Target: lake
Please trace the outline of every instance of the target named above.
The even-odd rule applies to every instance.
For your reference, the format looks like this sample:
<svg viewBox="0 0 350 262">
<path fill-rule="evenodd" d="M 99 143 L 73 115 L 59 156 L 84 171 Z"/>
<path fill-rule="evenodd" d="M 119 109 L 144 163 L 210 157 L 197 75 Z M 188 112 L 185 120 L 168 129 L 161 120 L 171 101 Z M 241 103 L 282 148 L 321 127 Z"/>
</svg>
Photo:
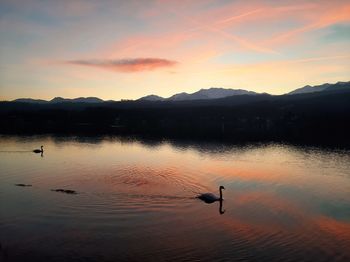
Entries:
<svg viewBox="0 0 350 262">
<path fill-rule="evenodd" d="M 26 137 L 0 136 L 0 261 L 328 261 L 350 261 L 350 151 L 297 146 L 272 143 L 268 144 L 231 145 L 218 143 L 192 143 L 181 141 L 166 141 L 142 140 L 113 137 L 84 138 L 80 137 L 52 137 L 48 136 Z M 217 194 L 220 185 L 224 186 L 224 201 L 207 204 L 194 197 L 200 193 L 211 192 Z M 50 191 L 54 189 L 64 189 L 75 190 L 78 194 Z M 30 151 L 44 145 L 44 156 Z M 28 187 L 14 186 L 19 183 L 33 185 Z"/>
</svg>

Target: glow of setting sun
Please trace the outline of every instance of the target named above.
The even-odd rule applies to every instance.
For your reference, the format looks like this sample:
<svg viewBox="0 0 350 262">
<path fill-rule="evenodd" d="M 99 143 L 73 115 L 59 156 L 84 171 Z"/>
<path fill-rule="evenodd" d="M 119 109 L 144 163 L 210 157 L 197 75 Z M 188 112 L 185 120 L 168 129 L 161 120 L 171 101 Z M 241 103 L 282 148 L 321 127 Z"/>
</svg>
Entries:
<svg viewBox="0 0 350 262">
<path fill-rule="evenodd" d="M 350 70 L 349 34 L 350 26 L 350 1 L 220 1 L 204 0 L 186 1 L 160 0 L 148 1 L 47 1 L 29 0 L 25 1 L 1 1 L 0 6 L 0 99 L 5 100 L 26 97 L 50 99 L 56 96 L 71 98 L 81 96 L 95 96 L 104 99 L 136 99 L 145 95 L 154 94 L 167 97 L 180 92 L 194 92 L 202 88 L 218 87 L 243 89 L 274 94 L 282 94 L 303 86 L 349 80 Z"/>
</svg>

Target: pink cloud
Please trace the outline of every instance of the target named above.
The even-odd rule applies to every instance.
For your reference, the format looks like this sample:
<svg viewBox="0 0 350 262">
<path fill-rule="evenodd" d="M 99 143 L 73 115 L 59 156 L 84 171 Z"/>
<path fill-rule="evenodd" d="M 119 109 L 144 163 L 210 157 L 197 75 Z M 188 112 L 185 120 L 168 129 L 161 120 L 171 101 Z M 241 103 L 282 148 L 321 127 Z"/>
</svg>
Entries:
<svg viewBox="0 0 350 262">
<path fill-rule="evenodd" d="M 121 72 L 131 72 L 148 71 L 155 70 L 160 68 L 176 66 L 177 62 L 176 61 L 164 59 L 156 58 L 133 58 L 131 59 L 114 59 L 116 60 L 108 59 L 101 59 L 79 60 L 74 60 L 66 61 L 66 63 L 75 65 L 88 66 L 97 67 L 111 70 Z"/>
</svg>

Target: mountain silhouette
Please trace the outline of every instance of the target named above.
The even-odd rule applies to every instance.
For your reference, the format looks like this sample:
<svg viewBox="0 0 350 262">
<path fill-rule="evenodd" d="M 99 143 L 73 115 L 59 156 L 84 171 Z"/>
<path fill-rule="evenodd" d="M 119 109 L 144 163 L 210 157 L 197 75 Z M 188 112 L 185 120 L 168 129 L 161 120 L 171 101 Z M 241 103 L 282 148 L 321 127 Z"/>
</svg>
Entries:
<svg viewBox="0 0 350 262">
<path fill-rule="evenodd" d="M 157 101 L 181 101 L 196 100 L 213 99 L 222 98 L 235 95 L 253 95 L 257 94 L 256 92 L 239 89 L 234 89 L 216 88 L 212 88 L 206 89 L 202 89 L 196 92 L 190 94 L 185 92 L 175 94 L 168 98 L 164 98 L 159 96 L 153 95 L 143 97 L 138 100 Z"/>
<path fill-rule="evenodd" d="M 299 88 L 288 93 L 289 95 L 300 94 L 311 93 L 315 92 L 328 91 L 338 89 L 338 90 L 341 89 L 345 88 L 350 85 L 350 81 L 348 82 L 338 82 L 334 84 L 325 83 L 325 84 L 313 86 L 308 85 L 301 88 Z"/>
<path fill-rule="evenodd" d="M 82 97 L 71 99 L 64 98 L 60 97 L 55 97 L 49 102 L 54 103 L 59 103 L 70 102 L 87 103 L 98 103 L 105 102 L 101 99 L 96 97 Z"/>
<path fill-rule="evenodd" d="M 233 89 L 217 88 L 213 87 L 208 89 L 201 89 L 198 91 L 190 94 L 185 92 L 175 94 L 167 98 L 162 97 L 154 94 L 145 96 L 134 101 L 136 102 L 164 102 L 168 101 L 179 102 L 202 100 L 214 100 L 225 98 L 239 96 L 263 96 L 270 95 L 267 93 L 258 93 L 242 89 Z M 49 101 L 39 99 L 25 98 L 21 98 L 13 100 L 13 102 L 29 103 L 36 104 L 48 104 L 71 103 L 84 103 L 91 104 L 110 103 L 117 102 L 112 100 L 105 101 L 99 98 L 95 97 L 82 97 L 70 99 L 69 98 L 56 97 Z M 308 85 L 301 88 L 296 89 L 284 95 L 298 95 L 307 94 L 326 91 L 333 91 L 346 90 L 350 88 L 350 81 L 347 82 L 338 82 L 334 84 L 330 84 L 328 83 L 320 85 L 312 86 Z M 134 100 L 125 100 L 128 101 L 132 101 Z M 253 100 L 257 100 L 254 97 Z"/>
<path fill-rule="evenodd" d="M 259 95 L 259 93 L 242 89 L 233 89 L 217 88 L 213 87 L 208 89 L 202 89 L 196 92 L 190 94 L 185 92 L 180 93 L 172 95 L 168 98 L 161 97 L 156 95 L 151 95 L 143 97 L 137 100 L 144 101 L 184 101 L 214 99 L 223 98 L 232 96 L 249 95 Z M 327 91 L 346 88 L 350 85 L 350 81 L 348 82 L 340 82 L 333 84 L 325 83 L 327 84 L 312 86 L 308 85 L 297 89 L 286 94 L 288 95 L 303 94 L 316 92 Z"/>
</svg>

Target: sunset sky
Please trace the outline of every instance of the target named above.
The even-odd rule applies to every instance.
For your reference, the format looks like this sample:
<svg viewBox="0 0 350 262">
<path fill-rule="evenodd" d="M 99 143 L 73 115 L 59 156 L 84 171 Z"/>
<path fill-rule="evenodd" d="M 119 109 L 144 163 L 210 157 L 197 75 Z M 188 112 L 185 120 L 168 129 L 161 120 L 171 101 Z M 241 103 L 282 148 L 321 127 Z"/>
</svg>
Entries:
<svg viewBox="0 0 350 262">
<path fill-rule="evenodd" d="M 105 99 L 135 99 L 148 94 L 154 94 L 166 97 L 179 92 L 194 92 L 202 88 L 218 87 L 243 89 L 274 94 L 282 94 L 303 86 L 350 80 L 350 1 L 285 1 L 171 0 L 130 0 L 126 1 L 100 0 L 54 0 L 50 1 L 28 0 L 0 0 L 0 100 L 6 100 L 24 97 L 51 99 L 56 96 L 68 97 L 95 96 Z"/>
</svg>

